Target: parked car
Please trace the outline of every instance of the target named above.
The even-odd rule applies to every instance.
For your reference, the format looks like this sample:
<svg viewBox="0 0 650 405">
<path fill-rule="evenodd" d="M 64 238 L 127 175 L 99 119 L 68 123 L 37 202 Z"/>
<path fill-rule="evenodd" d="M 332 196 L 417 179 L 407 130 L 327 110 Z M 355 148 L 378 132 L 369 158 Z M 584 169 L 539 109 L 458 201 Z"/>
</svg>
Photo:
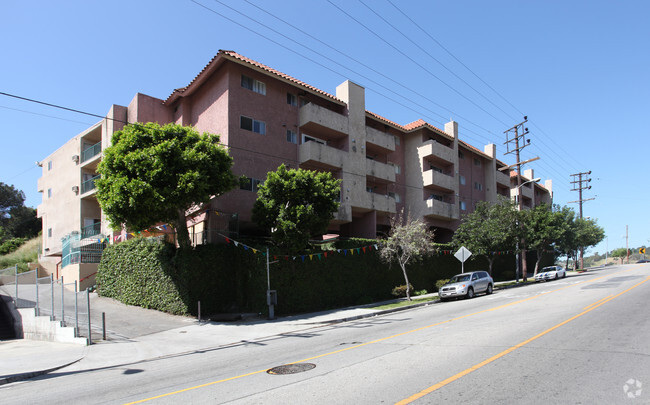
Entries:
<svg viewBox="0 0 650 405">
<path fill-rule="evenodd" d="M 478 293 L 484 292 L 490 295 L 493 291 L 493 278 L 485 271 L 476 271 L 474 272 L 464 273 L 453 276 L 438 292 L 441 301 L 445 301 L 451 298 L 460 297 L 472 298 Z"/>
<path fill-rule="evenodd" d="M 535 281 L 542 281 L 555 280 L 561 278 L 566 278 L 566 270 L 561 266 L 547 266 L 542 269 L 535 277 Z"/>
</svg>

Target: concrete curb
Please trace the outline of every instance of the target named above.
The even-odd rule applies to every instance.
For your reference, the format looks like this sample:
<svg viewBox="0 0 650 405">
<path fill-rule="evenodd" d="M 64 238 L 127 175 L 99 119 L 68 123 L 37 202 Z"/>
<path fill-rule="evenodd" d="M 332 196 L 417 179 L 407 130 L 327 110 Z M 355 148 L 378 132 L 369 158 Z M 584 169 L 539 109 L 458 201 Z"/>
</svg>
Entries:
<svg viewBox="0 0 650 405">
<path fill-rule="evenodd" d="M 21 373 L 5 376 L 0 376 L 0 386 L 12 383 L 27 380 L 39 376 L 44 375 L 62 368 L 67 367 L 78 362 L 83 359 L 83 357 L 76 360 L 63 365 L 58 366 L 48 369 L 36 371 Z"/>
</svg>

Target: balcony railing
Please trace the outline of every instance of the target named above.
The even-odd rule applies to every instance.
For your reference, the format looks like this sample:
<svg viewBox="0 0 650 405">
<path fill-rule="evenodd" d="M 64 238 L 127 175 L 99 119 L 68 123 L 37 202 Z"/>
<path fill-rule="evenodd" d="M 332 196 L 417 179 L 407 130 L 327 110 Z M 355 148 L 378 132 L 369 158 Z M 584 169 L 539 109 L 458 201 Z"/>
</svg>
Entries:
<svg viewBox="0 0 650 405">
<path fill-rule="evenodd" d="M 96 223 L 82 228 L 81 233 L 81 237 L 82 239 L 98 235 L 101 233 L 101 223 Z"/>
<path fill-rule="evenodd" d="M 83 194 L 92 190 L 95 189 L 95 180 L 99 179 L 101 175 L 97 175 L 81 183 L 81 194 Z"/>
<path fill-rule="evenodd" d="M 81 161 L 82 163 L 88 160 L 97 155 L 101 152 L 101 141 L 87 148 L 82 152 L 81 157 Z"/>
</svg>

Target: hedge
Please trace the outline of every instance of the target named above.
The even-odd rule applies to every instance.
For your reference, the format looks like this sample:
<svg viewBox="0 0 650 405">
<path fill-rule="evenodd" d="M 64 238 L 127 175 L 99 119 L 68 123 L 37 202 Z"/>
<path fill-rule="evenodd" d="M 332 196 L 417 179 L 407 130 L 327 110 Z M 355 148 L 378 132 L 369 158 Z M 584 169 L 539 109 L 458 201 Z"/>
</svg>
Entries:
<svg viewBox="0 0 650 405">
<path fill-rule="evenodd" d="M 256 253 L 231 244 L 198 246 L 190 251 L 175 250 L 173 246 L 152 240 L 136 239 L 107 247 L 97 273 L 98 294 L 115 298 L 125 303 L 177 314 L 197 314 L 197 302 L 201 302 L 202 315 L 229 312 L 267 312 L 266 293 L 267 286 L 266 259 L 262 249 Z M 329 251 L 327 257 L 314 255 L 287 259 L 279 252 L 270 251 L 270 289 L 277 290 L 278 304 L 275 309 L 277 314 L 284 314 L 319 311 L 392 299 L 392 289 L 405 283 L 401 269 L 397 263 L 382 263 L 374 248 L 363 253 Z M 436 281 L 446 279 L 461 272 L 460 262 L 451 254 L 430 256 L 408 265 L 409 280 L 415 290 L 437 291 Z M 505 255 L 497 258 L 492 271 L 495 280 L 514 278 L 514 255 Z M 376 244 L 375 240 L 345 240 L 323 248 L 348 249 Z M 473 256 L 465 264 L 465 271 L 487 270 L 488 264 L 485 258 Z M 528 266 L 532 271 L 535 261 L 535 252 L 528 252 Z M 316 248 L 313 253 L 324 253 Z"/>
</svg>

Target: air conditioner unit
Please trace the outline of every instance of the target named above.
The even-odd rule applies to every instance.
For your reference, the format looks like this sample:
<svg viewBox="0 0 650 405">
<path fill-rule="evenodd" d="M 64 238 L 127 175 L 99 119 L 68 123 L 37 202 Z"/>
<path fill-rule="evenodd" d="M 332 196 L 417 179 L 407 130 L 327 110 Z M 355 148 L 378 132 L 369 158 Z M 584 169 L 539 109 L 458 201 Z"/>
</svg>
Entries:
<svg viewBox="0 0 650 405">
<path fill-rule="evenodd" d="M 79 191 L 79 186 L 72 186 L 72 190 L 74 193 L 78 193 Z"/>
<path fill-rule="evenodd" d="M 76 163 L 80 162 L 79 161 L 79 155 L 73 155 L 72 158 L 72 160 Z"/>
</svg>

